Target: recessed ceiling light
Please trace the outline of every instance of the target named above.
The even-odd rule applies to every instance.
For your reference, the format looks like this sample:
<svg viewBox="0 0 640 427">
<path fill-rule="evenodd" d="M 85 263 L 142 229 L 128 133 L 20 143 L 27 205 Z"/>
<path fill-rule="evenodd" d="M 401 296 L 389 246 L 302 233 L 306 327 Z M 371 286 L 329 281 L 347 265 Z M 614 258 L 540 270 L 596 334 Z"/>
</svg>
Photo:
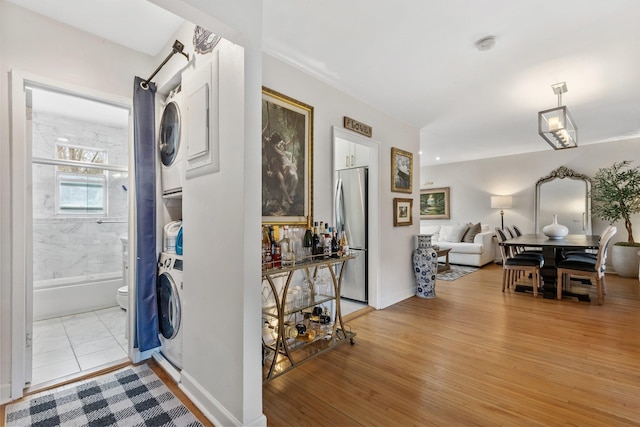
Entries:
<svg viewBox="0 0 640 427">
<path fill-rule="evenodd" d="M 495 37 L 493 36 L 487 36 L 477 40 L 474 44 L 474 45 L 478 51 L 486 51 L 492 49 L 495 45 Z"/>
<path fill-rule="evenodd" d="M 423 154 L 422 151 L 419 151 L 419 155 L 422 155 Z"/>
<path fill-rule="evenodd" d="M 439 155 L 438 157 L 435 158 L 436 161 L 439 161 L 440 159 Z"/>
</svg>

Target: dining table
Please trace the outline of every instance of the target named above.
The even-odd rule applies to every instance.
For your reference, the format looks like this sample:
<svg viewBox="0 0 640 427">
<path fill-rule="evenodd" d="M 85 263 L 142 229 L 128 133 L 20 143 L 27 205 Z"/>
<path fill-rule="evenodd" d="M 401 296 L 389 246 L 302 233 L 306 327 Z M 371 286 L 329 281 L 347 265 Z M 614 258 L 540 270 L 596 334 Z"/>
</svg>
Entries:
<svg viewBox="0 0 640 427">
<path fill-rule="evenodd" d="M 556 238 L 552 239 L 543 234 L 524 234 L 519 236 L 505 240 L 500 244 L 506 247 L 523 247 L 527 249 L 541 249 L 544 261 L 544 265 L 541 269 L 541 274 L 543 282 L 543 287 L 541 291 L 544 298 L 555 299 L 557 295 L 556 290 L 557 273 L 556 268 L 557 262 L 561 261 L 568 250 L 597 250 L 600 242 L 600 236 L 596 235 L 586 235 L 570 234 L 561 238 Z M 563 296 L 574 297 L 581 301 L 591 301 L 588 294 L 577 293 L 567 290 L 563 290 Z M 515 291 L 520 292 L 532 292 L 532 286 L 520 285 L 516 285 Z"/>
</svg>

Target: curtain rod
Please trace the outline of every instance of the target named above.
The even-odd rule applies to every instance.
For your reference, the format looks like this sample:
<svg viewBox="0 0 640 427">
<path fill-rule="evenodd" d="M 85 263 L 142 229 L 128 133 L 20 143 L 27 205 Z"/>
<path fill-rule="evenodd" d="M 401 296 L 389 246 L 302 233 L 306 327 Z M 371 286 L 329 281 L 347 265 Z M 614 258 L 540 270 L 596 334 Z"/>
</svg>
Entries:
<svg viewBox="0 0 640 427">
<path fill-rule="evenodd" d="M 186 57 L 187 60 L 189 60 L 189 54 L 184 52 L 184 45 L 179 41 L 175 39 L 171 52 L 164 60 L 156 69 L 149 78 L 145 81 L 140 83 L 140 86 L 145 90 L 147 90 L 149 86 L 148 85 L 149 83 L 166 63 L 169 61 L 174 54 L 179 53 Z"/>
</svg>

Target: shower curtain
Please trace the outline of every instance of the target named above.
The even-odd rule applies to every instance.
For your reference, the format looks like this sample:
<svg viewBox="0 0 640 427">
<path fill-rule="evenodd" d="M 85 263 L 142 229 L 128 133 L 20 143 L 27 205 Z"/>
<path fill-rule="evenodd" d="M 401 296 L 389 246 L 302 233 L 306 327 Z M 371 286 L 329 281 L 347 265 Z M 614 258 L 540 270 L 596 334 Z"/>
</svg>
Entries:
<svg viewBox="0 0 640 427">
<path fill-rule="evenodd" d="M 141 85 L 145 80 L 136 76 L 134 80 L 133 112 L 134 116 L 134 137 L 136 198 L 135 202 L 136 222 L 136 310 L 134 346 L 142 352 L 161 346 L 158 336 L 158 314 L 156 298 L 156 188 L 155 161 L 156 157 L 155 116 L 154 102 L 156 89 L 155 84 L 150 82 L 145 90 Z"/>
</svg>

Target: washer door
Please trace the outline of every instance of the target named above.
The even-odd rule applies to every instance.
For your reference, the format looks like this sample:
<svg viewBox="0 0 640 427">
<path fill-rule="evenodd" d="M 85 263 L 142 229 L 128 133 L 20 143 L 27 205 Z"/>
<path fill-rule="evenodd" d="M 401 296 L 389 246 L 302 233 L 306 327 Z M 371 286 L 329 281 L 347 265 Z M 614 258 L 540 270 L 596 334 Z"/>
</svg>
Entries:
<svg viewBox="0 0 640 427">
<path fill-rule="evenodd" d="M 159 323 L 159 331 L 162 336 L 167 339 L 172 339 L 178 334 L 181 323 L 181 305 L 177 286 L 170 274 L 165 272 L 158 277 L 157 284 L 157 295 Z"/>
<path fill-rule="evenodd" d="M 180 129 L 181 131 L 180 114 L 179 109 L 176 103 L 172 101 L 165 106 L 161 119 L 159 133 L 159 146 L 161 161 L 164 166 L 169 166 L 173 164 L 177 156 L 180 144 Z"/>
</svg>

